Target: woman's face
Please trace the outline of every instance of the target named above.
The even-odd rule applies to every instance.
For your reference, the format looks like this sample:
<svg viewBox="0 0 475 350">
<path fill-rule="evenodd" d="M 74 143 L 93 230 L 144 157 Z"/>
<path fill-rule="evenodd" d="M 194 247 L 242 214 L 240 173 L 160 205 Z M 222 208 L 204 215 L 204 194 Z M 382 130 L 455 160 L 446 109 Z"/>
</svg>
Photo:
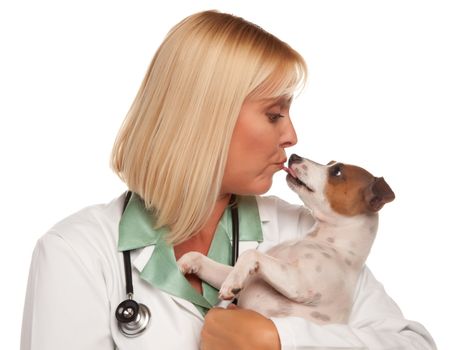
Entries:
<svg viewBox="0 0 475 350">
<path fill-rule="evenodd" d="M 289 112 L 291 101 L 288 97 L 254 100 L 246 99 L 241 108 L 232 137 L 221 190 L 222 195 L 233 193 L 243 195 L 253 195 L 265 193 L 271 188 L 273 175 L 282 168 L 287 159 L 285 149 L 296 144 L 297 140 L 296 134 L 289 116 Z"/>
</svg>

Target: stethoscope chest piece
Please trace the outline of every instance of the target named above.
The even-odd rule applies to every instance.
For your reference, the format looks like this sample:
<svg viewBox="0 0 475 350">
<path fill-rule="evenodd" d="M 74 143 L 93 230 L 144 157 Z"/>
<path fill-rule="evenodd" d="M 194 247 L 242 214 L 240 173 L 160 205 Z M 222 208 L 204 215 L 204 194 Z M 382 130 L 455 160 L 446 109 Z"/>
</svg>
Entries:
<svg viewBox="0 0 475 350">
<path fill-rule="evenodd" d="M 134 337 L 140 335 L 146 328 L 150 322 L 150 310 L 143 304 L 139 304 L 133 300 L 129 299 L 122 302 L 118 307 L 116 311 L 116 317 L 118 321 L 118 326 L 121 333 L 128 337 Z"/>
</svg>

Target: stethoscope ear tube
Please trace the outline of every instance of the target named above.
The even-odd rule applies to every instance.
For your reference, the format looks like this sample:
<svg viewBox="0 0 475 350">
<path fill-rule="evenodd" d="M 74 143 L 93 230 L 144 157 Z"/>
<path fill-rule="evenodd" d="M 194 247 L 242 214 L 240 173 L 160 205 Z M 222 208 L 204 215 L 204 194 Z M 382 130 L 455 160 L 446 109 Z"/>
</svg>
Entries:
<svg viewBox="0 0 475 350">
<path fill-rule="evenodd" d="M 231 205 L 232 227 L 232 257 L 231 266 L 235 266 L 237 259 L 239 255 L 239 217 L 237 207 L 237 197 L 233 194 L 230 199 Z M 237 305 L 237 298 L 234 298 L 232 302 L 233 304 Z"/>
<path fill-rule="evenodd" d="M 231 205 L 232 227 L 232 263 L 231 261 L 232 266 L 234 266 L 236 262 L 239 255 L 239 217 L 237 207 L 237 199 L 235 195 L 233 194 L 230 199 Z"/>
</svg>

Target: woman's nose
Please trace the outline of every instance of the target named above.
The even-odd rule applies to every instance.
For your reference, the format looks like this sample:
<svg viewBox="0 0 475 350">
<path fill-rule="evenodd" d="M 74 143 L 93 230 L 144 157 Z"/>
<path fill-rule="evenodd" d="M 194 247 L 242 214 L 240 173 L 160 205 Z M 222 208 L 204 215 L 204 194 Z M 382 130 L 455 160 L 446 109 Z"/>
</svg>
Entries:
<svg viewBox="0 0 475 350">
<path fill-rule="evenodd" d="M 281 140 L 281 147 L 285 148 L 293 146 L 298 142 L 298 139 L 295 130 L 291 121 L 290 118 L 286 118 L 287 124 L 286 122 L 282 131 Z"/>
</svg>

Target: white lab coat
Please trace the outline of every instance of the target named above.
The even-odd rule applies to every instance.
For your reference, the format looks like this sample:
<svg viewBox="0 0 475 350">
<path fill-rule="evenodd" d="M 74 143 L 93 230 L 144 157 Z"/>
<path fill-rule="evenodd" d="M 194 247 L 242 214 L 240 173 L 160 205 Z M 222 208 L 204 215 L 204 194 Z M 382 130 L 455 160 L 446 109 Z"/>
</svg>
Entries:
<svg viewBox="0 0 475 350">
<path fill-rule="evenodd" d="M 148 350 L 189 350 L 198 349 L 203 318 L 194 305 L 183 299 L 165 293 L 142 280 L 139 274 L 151 255 L 153 246 L 132 252 L 133 276 L 135 300 L 148 306 L 151 312 L 151 323 L 143 334 L 135 338 L 127 338 L 118 331 L 115 315 L 116 306 L 125 299 L 125 283 L 123 257 L 117 248 L 119 223 L 124 199 L 123 195 L 107 204 L 87 207 L 63 220 L 57 224 L 39 240 L 33 254 L 25 303 L 21 343 L 21 350 L 105 350 L 109 349 Z M 399 309 L 366 267 L 361 274 L 355 293 L 354 305 L 349 325 L 332 325 L 320 326 L 297 317 L 271 318 L 277 328 L 283 349 L 436 349 L 430 334 L 420 324 L 404 319 Z M 264 240 L 258 247 L 261 252 L 282 241 L 303 235 L 313 225 L 313 219 L 303 207 L 289 204 L 275 197 L 259 197 L 257 201 L 261 220 Z M 242 242 L 240 249 L 253 248 L 251 242 Z"/>
</svg>

